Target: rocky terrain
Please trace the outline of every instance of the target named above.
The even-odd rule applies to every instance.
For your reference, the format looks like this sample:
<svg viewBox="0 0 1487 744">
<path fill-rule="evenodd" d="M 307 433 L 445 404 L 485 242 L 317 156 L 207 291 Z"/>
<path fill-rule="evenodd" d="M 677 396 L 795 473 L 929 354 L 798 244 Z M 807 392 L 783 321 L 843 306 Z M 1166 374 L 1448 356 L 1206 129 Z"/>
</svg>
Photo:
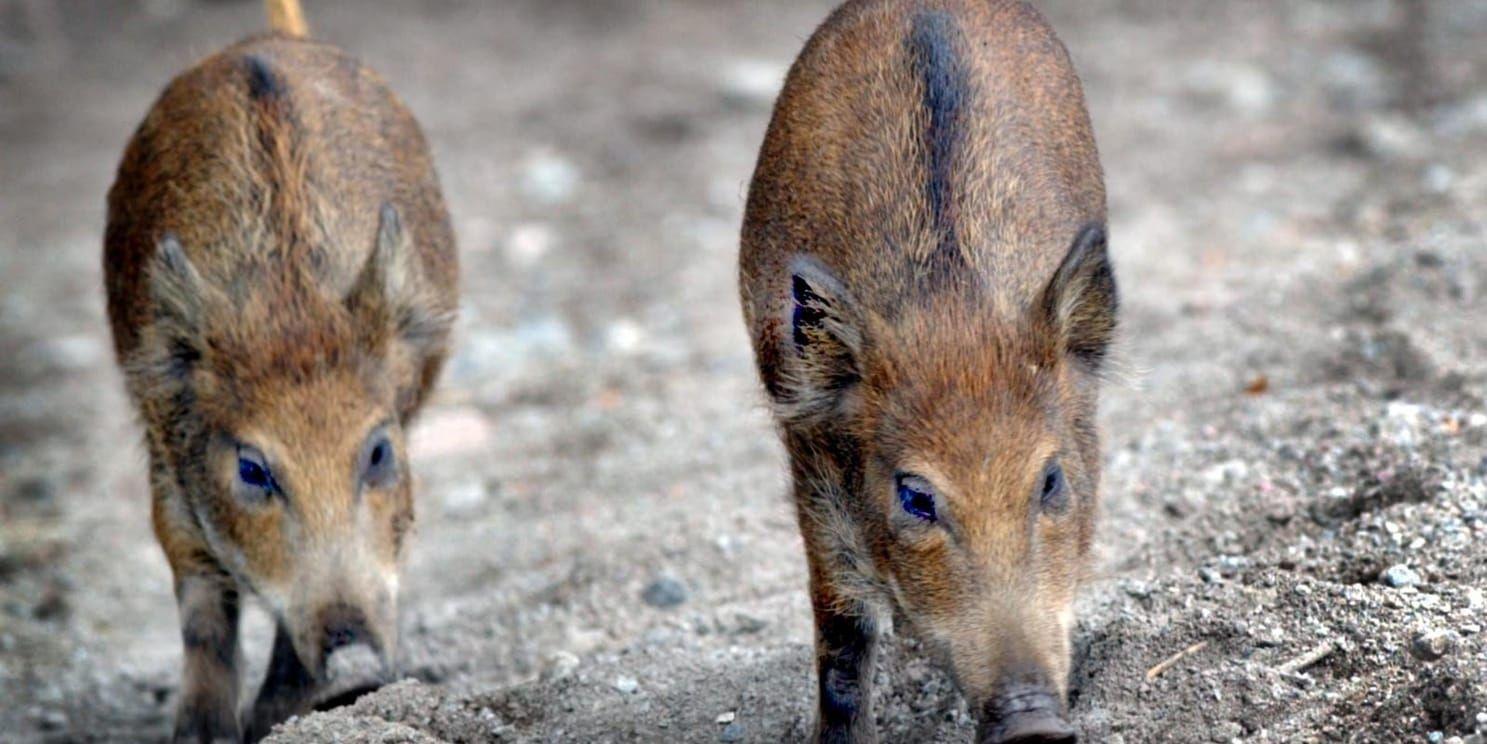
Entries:
<svg viewBox="0 0 1487 744">
<path fill-rule="evenodd" d="M 1080 605 L 1071 717 L 1090 742 L 1462 742 L 1487 740 L 1487 97 L 1487 5 L 1471 0 L 1299 0 L 1287 3 L 1043 0 L 1084 78 L 1109 183 L 1112 245 L 1124 296 L 1122 378 L 1104 397 L 1107 464 L 1098 557 Z M 465 295 L 456 356 L 414 439 L 420 522 L 407 569 L 401 683 L 277 728 L 275 741 L 779 741 L 805 738 L 814 712 L 810 625 L 801 548 L 784 490 L 783 458 L 758 391 L 735 295 L 736 242 L 744 192 L 773 97 L 790 61 L 830 4 L 781 0 L 551 0 L 308 3 L 316 34 L 347 47 L 384 74 L 422 120 L 437 154 L 463 252 Z M 165 0 L 113 4 L 67 1 L 0 3 L 0 738 L 24 742 L 159 740 L 169 732 L 181 654 L 167 567 L 150 534 L 143 454 L 108 344 L 98 266 L 105 192 L 127 136 L 172 73 L 263 23 L 256 2 Z M 968 741 L 973 726 L 959 697 L 905 637 L 895 637 L 879 666 L 878 723 L 886 741 Z M 252 613 L 245 634 L 251 681 L 262 673 L 271 628 Z"/>
</svg>

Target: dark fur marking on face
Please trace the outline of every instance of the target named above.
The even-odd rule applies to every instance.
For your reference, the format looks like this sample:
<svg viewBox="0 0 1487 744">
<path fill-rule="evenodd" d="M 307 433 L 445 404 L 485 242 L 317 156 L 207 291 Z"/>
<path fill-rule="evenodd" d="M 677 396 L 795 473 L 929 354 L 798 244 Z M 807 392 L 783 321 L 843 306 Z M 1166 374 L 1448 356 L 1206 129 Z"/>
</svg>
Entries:
<svg viewBox="0 0 1487 744">
<path fill-rule="evenodd" d="M 958 243 L 953 186 L 953 165 L 959 145 L 964 136 L 963 120 L 969 89 L 968 75 L 959 52 L 961 34 L 952 17 L 945 12 L 926 12 L 915 16 L 908 42 L 909 54 L 915 73 L 922 82 L 923 105 L 928 116 L 923 145 L 924 164 L 927 171 L 925 193 L 938 242 L 929 262 L 930 268 L 940 271 L 962 263 Z"/>
<path fill-rule="evenodd" d="M 792 315 L 792 337 L 798 351 L 803 349 L 808 341 L 806 330 L 812 327 L 818 327 L 825 321 L 826 313 L 820 306 L 822 300 L 805 279 L 796 274 L 792 279 L 792 296 L 794 303 L 794 309 Z"/>
<path fill-rule="evenodd" d="M 249 54 L 244 57 L 244 63 L 246 68 L 249 94 L 252 99 L 256 101 L 276 100 L 282 98 L 287 90 L 284 82 L 261 56 Z"/>
</svg>

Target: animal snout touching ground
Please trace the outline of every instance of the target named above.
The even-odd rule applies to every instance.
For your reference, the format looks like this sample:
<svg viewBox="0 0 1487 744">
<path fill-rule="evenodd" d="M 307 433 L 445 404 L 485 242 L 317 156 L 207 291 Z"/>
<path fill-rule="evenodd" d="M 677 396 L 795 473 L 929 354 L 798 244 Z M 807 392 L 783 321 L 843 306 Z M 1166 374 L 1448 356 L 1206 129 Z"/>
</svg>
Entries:
<svg viewBox="0 0 1487 744">
<path fill-rule="evenodd" d="M 255 0 L 0 0 L 0 744 L 191 741 L 764 744 L 811 741 L 955 744 L 1063 736 L 1058 717 L 1085 743 L 1487 742 L 1487 210 L 1487 0 L 304 0 L 261 7 Z"/>
<path fill-rule="evenodd" d="M 1092 542 L 1100 469 L 1096 408 L 1101 373 L 1117 322 L 1118 295 L 1106 240 L 1103 178 L 1078 77 L 1050 26 L 1030 5 L 1016 0 L 855 0 L 840 7 L 805 45 L 780 94 L 749 192 L 740 252 L 741 296 L 760 374 L 787 451 L 816 617 L 819 741 L 873 741 L 871 685 L 878 632 L 872 617 L 889 607 L 930 644 L 979 714 L 983 742 L 1071 741 L 1074 733 L 1062 717 L 1074 599 Z M 1035 686 L 1007 682 L 1024 676 L 1034 668 Z"/>
<path fill-rule="evenodd" d="M 1061 700 L 1055 691 L 1046 687 L 1022 685 L 1010 688 L 987 701 L 980 709 L 977 718 L 977 744 L 1073 744 L 1079 740 L 1072 726 L 1066 721 Z"/>
<path fill-rule="evenodd" d="M 243 41 L 204 60 L 169 84 L 130 142 L 110 193 L 104 265 L 117 356 L 146 430 L 155 532 L 174 573 L 186 655 L 175 732 L 176 740 L 258 739 L 286 717 L 308 711 L 331 681 L 326 662 L 357 646 L 370 650 L 373 670 L 361 677 L 382 680 L 397 654 L 399 572 L 414 512 L 406 430 L 441 370 L 454 313 L 457 266 L 450 226 L 426 144 L 413 117 L 374 73 L 333 47 L 306 38 L 307 25 L 295 0 L 267 0 L 273 32 Z M 239 721 L 238 629 L 241 599 L 261 600 L 278 626 L 267 673 L 245 720 Z"/>
<path fill-rule="evenodd" d="M 371 635 L 364 613 L 345 605 L 337 605 L 323 614 L 322 625 L 322 642 L 323 654 L 328 657 L 331 653 L 354 644 L 368 644 L 376 648 L 375 638 Z"/>
</svg>

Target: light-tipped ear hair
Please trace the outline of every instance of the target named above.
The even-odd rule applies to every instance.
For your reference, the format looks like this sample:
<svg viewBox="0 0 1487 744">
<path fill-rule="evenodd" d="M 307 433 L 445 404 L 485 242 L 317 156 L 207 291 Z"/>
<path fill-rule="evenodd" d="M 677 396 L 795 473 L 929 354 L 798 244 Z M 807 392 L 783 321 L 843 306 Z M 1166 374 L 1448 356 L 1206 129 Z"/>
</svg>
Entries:
<svg viewBox="0 0 1487 744">
<path fill-rule="evenodd" d="M 167 233 L 158 241 L 155 253 L 148 265 L 148 285 L 153 318 L 149 333 L 150 341 L 142 345 L 132 365 L 160 384 L 175 384 L 184 381 L 202 355 L 201 338 L 208 303 L 214 301 L 214 290 L 209 287 L 190 260 L 176 237 Z"/>
<path fill-rule="evenodd" d="M 859 359 L 862 348 L 862 337 L 855 304 L 846 288 L 824 267 L 809 259 L 800 259 L 793 263 L 788 277 L 787 322 L 782 326 L 789 330 L 774 341 L 780 346 L 780 366 L 777 384 L 771 386 L 771 392 L 782 418 L 799 421 L 823 416 L 836 409 L 846 391 L 860 379 Z"/>
<path fill-rule="evenodd" d="M 203 298 L 203 283 L 200 275 L 192 264 L 175 236 L 167 233 L 159 241 L 149 269 L 149 287 L 157 322 L 168 322 L 182 330 L 195 331 L 199 327 Z"/>
<path fill-rule="evenodd" d="M 1042 311 L 1059 334 L 1065 351 L 1094 371 L 1099 371 L 1105 361 L 1116 331 L 1119 300 L 1113 268 L 1108 256 L 1106 233 L 1103 225 L 1090 224 L 1080 231 L 1043 294 Z"/>
<path fill-rule="evenodd" d="M 361 320 L 368 331 L 381 331 L 383 335 L 371 337 L 380 340 L 389 331 L 405 342 L 416 346 L 435 345 L 449 331 L 454 312 L 425 287 L 410 237 L 405 230 L 399 212 L 390 202 L 380 208 L 378 231 L 375 244 L 358 278 L 345 299 L 348 309 Z"/>
</svg>

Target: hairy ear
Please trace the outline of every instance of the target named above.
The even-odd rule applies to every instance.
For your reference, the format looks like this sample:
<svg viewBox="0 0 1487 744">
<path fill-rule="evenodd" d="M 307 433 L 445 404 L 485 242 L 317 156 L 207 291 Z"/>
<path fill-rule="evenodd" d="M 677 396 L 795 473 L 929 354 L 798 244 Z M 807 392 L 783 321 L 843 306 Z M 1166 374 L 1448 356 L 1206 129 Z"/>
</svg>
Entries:
<svg viewBox="0 0 1487 744">
<path fill-rule="evenodd" d="M 788 276 L 787 323 L 782 326 L 789 330 L 774 341 L 781 347 L 779 376 L 771 391 L 785 418 L 799 421 L 823 416 L 837 409 L 845 393 L 861 378 L 859 362 L 862 346 L 861 326 L 856 306 L 848 291 L 826 268 L 813 261 L 803 259 L 794 263 Z"/>
<path fill-rule="evenodd" d="M 345 304 L 359 324 L 365 341 L 374 348 L 381 349 L 389 339 L 408 344 L 419 355 L 432 352 L 441 345 L 452 323 L 454 313 L 424 281 L 411 240 L 404 228 L 397 209 L 389 203 L 382 206 L 379 217 L 379 226 L 375 244 L 358 278 L 346 297 Z"/>
<path fill-rule="evenodd" d="M 1108 256 L 1106 234 L 1103 225 L 1093 224 L 1082 228 L 1043 294 L 1042 311 L 1061 337 L 1064 350 L 1093 370 L 1101 368 L 1114 337 L 1117 325 L 1118 293 L 1112 265 Z"/>
<path fill-rule="evenodd" d="M 149 354 L 149 367 L 171 379 L 180 380 L 185 378 L 201 355 L 201 338 L 209 289 L 173 234 L 164 234 L 149 264 L 148 284 L 153 312 L 152 336 Z"/>
</svg>

